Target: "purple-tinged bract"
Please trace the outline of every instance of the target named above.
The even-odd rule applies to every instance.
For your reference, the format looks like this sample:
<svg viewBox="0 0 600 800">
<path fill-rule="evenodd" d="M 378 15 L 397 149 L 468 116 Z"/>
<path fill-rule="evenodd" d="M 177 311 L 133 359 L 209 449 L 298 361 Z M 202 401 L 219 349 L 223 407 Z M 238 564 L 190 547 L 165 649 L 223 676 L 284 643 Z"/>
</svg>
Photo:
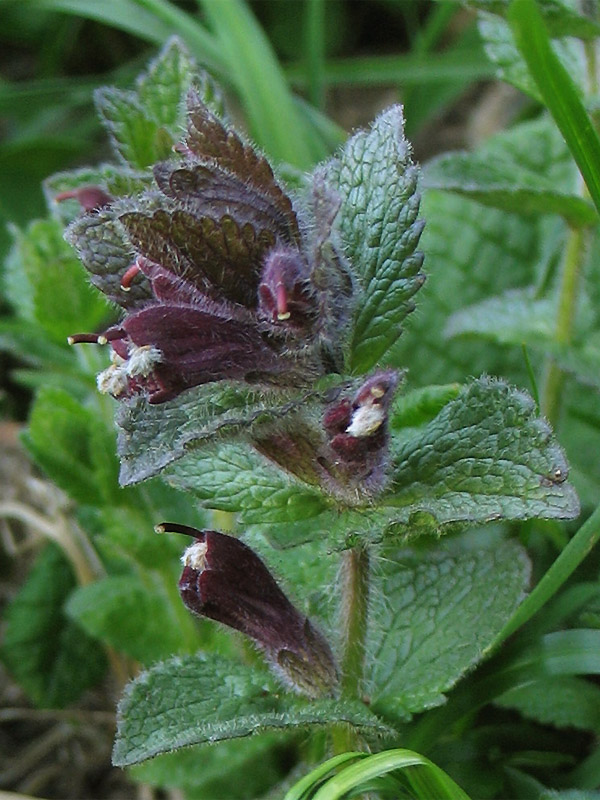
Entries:
<svg viewBox="0 0 600 800">
<path fill-rule="evenodd" d="M 278 182 L 267 160 L 225 125 L 191 92 L 189 97 L 187 136 L 175 149 L 180 159 L 154 165 L 155 189 L 137 197 L 115 201 L 109 209 L 114 223 L 120 226 L 134 254 L 129 266 L 123 267 L 118 295 L 126 313 L 120 324 L 99 335 L 75 334 L 71 342 L 111 342 L 113 364 L 98 377 L 99 389 L 121 399 L 143 393 L 151 403 L 162 403 L 195 386 L 225 379 L 296 388 L 310 387 L 319 375 L 343 369 L 342 333 L 349 318 L 352 285 L 342 257 L 332 245 L 324 247 L 339 205 L 333 193 L 321 186 L 312 203 L 322 219 L 310 225 Z M 128 293 L 145 281 L 147 290 Z M 114 284 L 107 281 L 107 291 L 114 297 Z"/>
</svg>

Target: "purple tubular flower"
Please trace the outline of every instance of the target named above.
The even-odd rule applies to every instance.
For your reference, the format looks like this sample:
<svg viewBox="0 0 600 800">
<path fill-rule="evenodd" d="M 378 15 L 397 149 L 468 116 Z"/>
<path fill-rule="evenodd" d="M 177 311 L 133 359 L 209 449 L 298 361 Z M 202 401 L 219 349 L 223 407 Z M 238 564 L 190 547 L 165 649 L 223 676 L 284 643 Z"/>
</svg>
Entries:
<svg viewBox="0 0 600 800">
<path fill-rule="evenodd" d="M 352 395 L 341 394 L 324 409 L 320 430 L 300 415 L 274 430 L 267 429 L 254 435 L 252 441 L 258 451 L 303 480 L 327 488 L 333 496 L 353 505 L 361 505 L 383 490 L 387 484 L 388 450 L 388 418 L 390 405 L 399 381 L 399 374 L 393 370 L 381 370 L 366 379 Z"/>
<path fill-rule="evenodd" d="M 250 548 L 234 537 L 211 531 L 202 531 L 183 525 L 163 523 L 156 530 L 182 533 L 192 536 L 196 540 L 185 552 L 182 558 L 184 566 L 179 583 L 179 590 L 185 606 L 195 614 L 213 619 L 239 631 L 252 638 L 264 652 L 268 661 L 285 681 L 299 691 L 312 697 L 332 693 L 338 682 L 337 670 L 329 645 L 308 619 L 293 606 L 278 586 L 264 563 Z"/>
<path fill-rule="evenodd" d="M 110 205 L 110 211 L 135 253 L 134 261 L 122 274 L 117 298 L 127 311 L 121 324 L 99 335 L 75 334 L 69 342 L 111 342 L 113 364 L 97 377 L 99 390 L 124 400 L 142 392 L 150 403 L 162 403 L 195 386 L 226 379 L 308 388 L 318 376 L 341 366 L 336 313 L 347 318 L 348 296 L 342 303 L 336 273 L 345 273 L 341 257 L 335 259 L 324 245 L 338 208 L 332 197 L 320 197 L 321 204 L 332 208 L 316 234 L 300 223 L 291 200 L 278 183 L 267 160 L 222 123 L 192 92 L 189 99 L 187 137 L 177 151 L 183 159 L 154 165 L 155 190 Z M 134 284 L 145 283 L 145 293 L 129 292 Z M 102 203 L 104 198 L 95 191 L 88 201 Z M 105 291 L 114 297 L 114 285 L 107 281 Z M 332 272 L 331 288 L 322 275 Z M 80 202 L 87 202 L 87 195 L 80 193 Z M 330 260 L 322 263 L 326 249 Z"/>
</svg>

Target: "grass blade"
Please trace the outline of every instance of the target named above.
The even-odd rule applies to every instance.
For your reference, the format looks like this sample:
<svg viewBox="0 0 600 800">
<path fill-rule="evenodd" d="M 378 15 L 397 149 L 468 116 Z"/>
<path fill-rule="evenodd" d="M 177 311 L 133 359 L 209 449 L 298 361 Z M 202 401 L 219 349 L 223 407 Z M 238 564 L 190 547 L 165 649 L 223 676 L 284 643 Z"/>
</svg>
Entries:
<svg viewBox="0 0 600 800">
<path fill-rule="evenodd" d="M 252 137 L 277 161 L 283 161 L 305 170 L 325 154 L 312 152 L 309 143 L 315 139 L 307 132 L 308 124 L 296 107 L 270 43 L 245 3 L 240 0 L 229 0 L 225 3 L 215 3 L 210 0 L 202 0 L 203 9 L 215 33 L 235 86 L 245 109 Z"/>
<path fill-rule="evenodd" d="M 470 800 L 455 782 L 433 763 L 417 753 L 403 749 L 394 749 L 363 758 L 360 762 L 347 767 L 326 782 L 313 796 L 313 800 L 340 800 L 354 790 L 371 783 L 375 778 L 403 769 L 403 776 L 415 792 L 418 800 L 430 800 L 434 797 L 438 800 Z"/>
<path fill-rule="evenodd" d="M 573 81 L 554 52 L 542 17 L 535 0 L 512 0 L 507 16 L 518 48 L 539 91 L 544 102 L 564 137 L 585 182 L 596 208 L 600 211 L 600 140 L 587 113 Z"/>
</svg>

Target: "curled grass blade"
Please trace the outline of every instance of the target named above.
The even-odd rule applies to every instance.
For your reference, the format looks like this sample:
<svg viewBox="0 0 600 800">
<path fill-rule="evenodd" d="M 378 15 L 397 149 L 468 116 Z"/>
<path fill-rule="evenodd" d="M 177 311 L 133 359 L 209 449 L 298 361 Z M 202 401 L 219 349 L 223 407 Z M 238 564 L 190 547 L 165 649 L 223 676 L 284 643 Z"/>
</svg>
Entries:
<svg viewBox="0 0 600 800">
<path fill-rule="evenodd" d="M 395 749 L 372 755 L 367 755 L 358 762 L 347 767 L 325 782 L 312 797 L 312 800 L 340 800 L 361 787 L 370 785 L 373 780 L 390 773 L 399 771 L 412 790 L 417 800 L 430 800 L 434 797 L 438 800 L 469 800 L 468 796 L 454 781 L 432 762 L 417 753 L 404 749 Z"/>
</svg>

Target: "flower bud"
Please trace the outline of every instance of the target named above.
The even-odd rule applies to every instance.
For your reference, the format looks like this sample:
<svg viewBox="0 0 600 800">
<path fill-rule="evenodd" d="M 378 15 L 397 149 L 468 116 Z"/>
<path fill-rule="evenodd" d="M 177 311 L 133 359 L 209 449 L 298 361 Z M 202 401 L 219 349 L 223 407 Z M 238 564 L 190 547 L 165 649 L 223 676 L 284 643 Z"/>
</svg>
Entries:
<svg viewBox="0 0 600 800">
<path fill-rule="evenodd" d="M 218 621 L 251 637 L 264 652 L 269 663 L 285 681 L 298 691 L 312 697 L 331 693 L 337 685 L 338 677 L 335 662 L 328 644 L 307 618 L 293 606 L 279 587 L 263 562 L 252 550 L 237 538 L 213 531 L 200 531 L 183 525 L 163 523 L 156 530 L 182 533 L 192 536 L 196 540 L 185 552 L 182 558 L 184 567 L 179 583 L 179 590 L 185 606 L 195 614 Z"/>
</svg>

